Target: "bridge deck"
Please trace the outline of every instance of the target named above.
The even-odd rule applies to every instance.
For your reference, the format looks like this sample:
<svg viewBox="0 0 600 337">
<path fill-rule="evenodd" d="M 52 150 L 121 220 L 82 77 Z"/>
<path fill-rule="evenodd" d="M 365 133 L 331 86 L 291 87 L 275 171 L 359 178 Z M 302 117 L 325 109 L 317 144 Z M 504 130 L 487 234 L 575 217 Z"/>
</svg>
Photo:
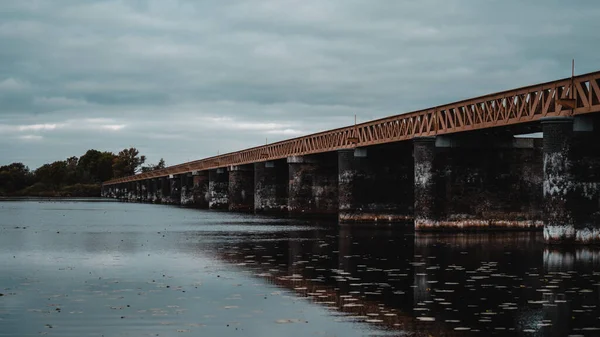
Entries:
<svg viewBox="0 0 600 337">
<path fill-rule="evenodd" d="M 295 156 L 319 153 L 349 148 L 403 141 L 418 137 L 440 135 L 534 122 L 544 117 L 578 115 L 600 111 L 600 71 L 570 78 L 499 92 L 431 108 L 379 119 L 352 126 L 335 129 L 252 148 L 168 167 L 164 169 L 111 180 L 103 184 L 108 185 L 190 172 L 278 159 Z M 560 101 L 573 97 L 574 108 L 566 106 L 568 102 Z"/>
</svg>

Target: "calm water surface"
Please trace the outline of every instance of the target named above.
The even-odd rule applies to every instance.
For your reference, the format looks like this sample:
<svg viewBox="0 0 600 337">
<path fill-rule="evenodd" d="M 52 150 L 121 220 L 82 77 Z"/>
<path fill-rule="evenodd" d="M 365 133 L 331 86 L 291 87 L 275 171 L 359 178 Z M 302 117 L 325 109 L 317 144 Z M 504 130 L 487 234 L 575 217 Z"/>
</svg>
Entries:
<svg viewBox="0 0 600 337">
<path fill-rule="evenodd" d="M 600 255 L 597 250 L 577 248 L 559 250 L 543 245 L 540 233 L 418 234 L 405 230 L 382 228 L 367 229 L 329 224 L 187 209 L 167 206 L 95 201 L 5 201 L 0 206 L 0 336 L 398 336 L 443 336 L 506 335 L 533 336 L 600 335 Z"/>
</svg>

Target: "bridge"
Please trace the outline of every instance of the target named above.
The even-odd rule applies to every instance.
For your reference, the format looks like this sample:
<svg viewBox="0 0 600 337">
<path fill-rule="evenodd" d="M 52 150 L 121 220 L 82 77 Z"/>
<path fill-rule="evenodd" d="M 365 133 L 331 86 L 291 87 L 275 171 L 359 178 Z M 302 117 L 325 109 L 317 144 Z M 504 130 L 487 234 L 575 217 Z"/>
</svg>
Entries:
<svg viewBox="0 0 600 337">
<path fill-rule="evenodd" d="M 309 216 L 336 216 L 342 222 L 384 222 L 413 221 L 416 230 L 520 229 L 525 230 L 543 229 L 545 241 L 552 243 L 600 243 L 600 149 L 600 71 L 510 90 L 287 140 L 172 166 L 163 169 L 108 181 L 103 184 L 102 195 L 132 201 L 179 204 L 205 208 Z M 542 139 L 515 136 L 542 131 Z"/>
</svg>

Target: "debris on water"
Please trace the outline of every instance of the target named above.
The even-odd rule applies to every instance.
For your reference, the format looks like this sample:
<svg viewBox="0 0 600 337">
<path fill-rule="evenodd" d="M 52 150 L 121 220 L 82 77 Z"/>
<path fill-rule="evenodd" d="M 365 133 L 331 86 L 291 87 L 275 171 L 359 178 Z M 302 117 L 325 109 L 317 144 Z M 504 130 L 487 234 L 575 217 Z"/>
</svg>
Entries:
<svg viewBox="0 0 600 337">
<path fill-rule="evenodd" d="M 279 319 L 275 321 L 275 322 L 279 324 L 296 323 L 300 322 L 300 320 L 298 319 Z"/>
</svg>

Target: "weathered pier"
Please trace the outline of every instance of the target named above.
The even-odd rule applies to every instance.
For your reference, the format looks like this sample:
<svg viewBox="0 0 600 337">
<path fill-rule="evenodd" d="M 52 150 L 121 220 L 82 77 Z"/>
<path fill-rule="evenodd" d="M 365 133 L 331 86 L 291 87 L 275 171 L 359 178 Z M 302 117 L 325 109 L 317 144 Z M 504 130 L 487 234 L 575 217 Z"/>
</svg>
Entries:
<svg viewBox="0 0 600 337">
<path fill-rule="evenodd" d="M 343 223 L 393 223 L 412 221 L 417 231 L 476 230 L 542 230 L 547 243 L 600 243 L 600 71 L 587 74 L 487 95 L 432 108 L 403 114 L 168 167 L 164 169 L 112 180 L 103 183 L 102 196 L 131 201 L 175 204 L 193 207 L 296 216 L 337 217 Z M 542 138 L 522 136 L 541 132 Z"/>
</svg>

